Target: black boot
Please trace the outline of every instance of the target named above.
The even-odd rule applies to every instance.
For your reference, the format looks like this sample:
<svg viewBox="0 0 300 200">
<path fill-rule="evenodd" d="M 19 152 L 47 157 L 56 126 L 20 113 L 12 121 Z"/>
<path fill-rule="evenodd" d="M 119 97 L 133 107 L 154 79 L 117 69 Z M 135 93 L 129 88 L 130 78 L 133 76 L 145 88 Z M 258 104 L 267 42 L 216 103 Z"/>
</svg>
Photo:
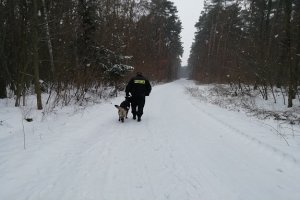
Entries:
<svg viewBox="0 0 300 200">
<path fill-rule="evenodd" d="M 133 119 L 135 120 L 136 119 L 136 115 L 133 115 Z"/>
<path fill-rule="evenodd" d="M 138 115 L 138 120 L 136 121 L 140 122 L 141 121 L 141 117 L 139 116 Z"/>
</svg>

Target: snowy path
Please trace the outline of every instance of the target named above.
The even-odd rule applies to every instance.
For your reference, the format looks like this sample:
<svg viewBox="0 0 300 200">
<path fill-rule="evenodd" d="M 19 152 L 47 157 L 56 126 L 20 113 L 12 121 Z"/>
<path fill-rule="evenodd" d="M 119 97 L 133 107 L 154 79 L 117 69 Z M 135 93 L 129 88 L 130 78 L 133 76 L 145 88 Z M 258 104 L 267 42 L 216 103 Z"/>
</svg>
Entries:
<svg viewBox="0 0 300 200">
<path fill-rule="evenodd" d="M 245 117 L 235 118 L 243 115 L 225 111 L 220 108 L 198 102 L 185 93 L 184 85 L 188 82 L 181 80 L 176 82 L 154 87 L 153 92 L 146 102 L 145 113 L 140 124 L 130 118 L 123 124 L 117 121 L 116 111 L 111 104 L 99 105 L 88 111 L 82 116 L 77 116 L 66 124 L 57 125 L 53 122 L 47 125 L 51 127 L 52 137 L 48 136 L 43 139 L 43 144 L 35 145 L 25 151 L 20 150 L 11 155 L 12 147 L 0 147 L 0 199 L 11 200 L 120 200 L 272 200 L 300 200 L 300 166 L 298 157 L 286 152 L 284 148 L 277 148 L 271 140 L 275 139 L 282 143 L 279 138 L 271 134 L 270 138 L 264 138 L 264 134 L 270 130 Z M 118 103 L 122 99 L 118 98 L 112 104 Z M 259 135 L 265 139 L 260 140 Z"/>
</svg>

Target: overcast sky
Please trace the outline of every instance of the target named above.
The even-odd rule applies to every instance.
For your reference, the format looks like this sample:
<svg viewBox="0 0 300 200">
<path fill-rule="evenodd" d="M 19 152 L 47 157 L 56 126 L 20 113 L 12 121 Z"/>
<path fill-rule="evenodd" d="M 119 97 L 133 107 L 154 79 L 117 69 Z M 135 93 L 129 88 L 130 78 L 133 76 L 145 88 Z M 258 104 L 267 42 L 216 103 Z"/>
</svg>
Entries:
<svg viewBox="0 0 300 200">
<path fill-rule="evenodd" d="M 194 34 L 196 30 L 194 26 L 195 24 L 198 20 L 201 12 L 203 8 L 204 0 L 170 0 L 173 1 L 178 10 L 178 15 L 182 23 L 182 25 L 183 29 L 181 34 L 184 50 L 184 52 L 182 58 L 182 66 L 183 66 L 187 65 L 187 61 L 189 56 L 191 46 L 194 38 Z"/>
</svg>

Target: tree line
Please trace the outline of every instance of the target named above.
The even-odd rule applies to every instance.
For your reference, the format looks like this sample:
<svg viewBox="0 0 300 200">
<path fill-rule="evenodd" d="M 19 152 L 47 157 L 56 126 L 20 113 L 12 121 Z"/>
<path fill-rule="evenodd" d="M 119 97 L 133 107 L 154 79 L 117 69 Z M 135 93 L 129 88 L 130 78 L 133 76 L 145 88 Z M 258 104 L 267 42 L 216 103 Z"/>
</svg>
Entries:
<svg viewBox="0 0 300 200">
<path fill-rule="evenodd" d="M 292 101 L 298 93 L 297 86 L 299 85 L 300 33 L 300 1 L 296 0 L 206 0 L 204 10 L 195 26 L 197 30 L 195 34 L 194 42 L 192 46 L 188 64 L 192 72 L 192 78 L 207 83 L 215 82 L 220 83 L 231 83 L 236 85 L 242 90 L 242 84 L 247 85 L 253 85 L 254 89 L 258 89 L 266 100 L 275 87 L 287 92 L 288 100 L 288 107 L 292 107 Z"/>
<path fill-rule="evenodd" d="M 19 106 L 25 103 L 26 94 L 31 90 L 37 95 L 37 108 L 42 109 L 43 105 L 41 92 L 53 93 L 58 97 L 68 95 L 78 100 L 83 99 L 88 92 L 104 85 L 117 86 L 131 70 L 142 71 L 150 80 L 169 81 L 177 78 L 177 72 L 180 66 L 180 57 L 183 51 L 180 38 L 181 28 L 181 23 L 177 15 L 177 10 L 172 1 L 164 0 L 71 0 L 67 1 L 55 0 L 0 0 L 0 98 L 7 98 L 7 91 L 11 91 L 16 99 L 15 105 Z"/>
</svg>

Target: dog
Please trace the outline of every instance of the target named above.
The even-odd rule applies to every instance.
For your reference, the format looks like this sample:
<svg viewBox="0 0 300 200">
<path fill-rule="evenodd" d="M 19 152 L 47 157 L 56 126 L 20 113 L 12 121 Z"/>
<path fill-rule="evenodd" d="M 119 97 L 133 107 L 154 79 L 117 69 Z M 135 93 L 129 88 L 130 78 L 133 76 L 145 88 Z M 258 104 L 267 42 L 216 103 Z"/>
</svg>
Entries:
<svg viewBox="0 0 300 200">
<path fill-rule="evenodd" d="M 125 97 L 125 99 L 120 105 L 116 105 L 114 106 L 118 109 L 119 121 L 121 121 L 123 123 L 125 119 L 126 117 L 127 119 L 129 108 L 130 110 L 131 97 Z"/>
</svg>

